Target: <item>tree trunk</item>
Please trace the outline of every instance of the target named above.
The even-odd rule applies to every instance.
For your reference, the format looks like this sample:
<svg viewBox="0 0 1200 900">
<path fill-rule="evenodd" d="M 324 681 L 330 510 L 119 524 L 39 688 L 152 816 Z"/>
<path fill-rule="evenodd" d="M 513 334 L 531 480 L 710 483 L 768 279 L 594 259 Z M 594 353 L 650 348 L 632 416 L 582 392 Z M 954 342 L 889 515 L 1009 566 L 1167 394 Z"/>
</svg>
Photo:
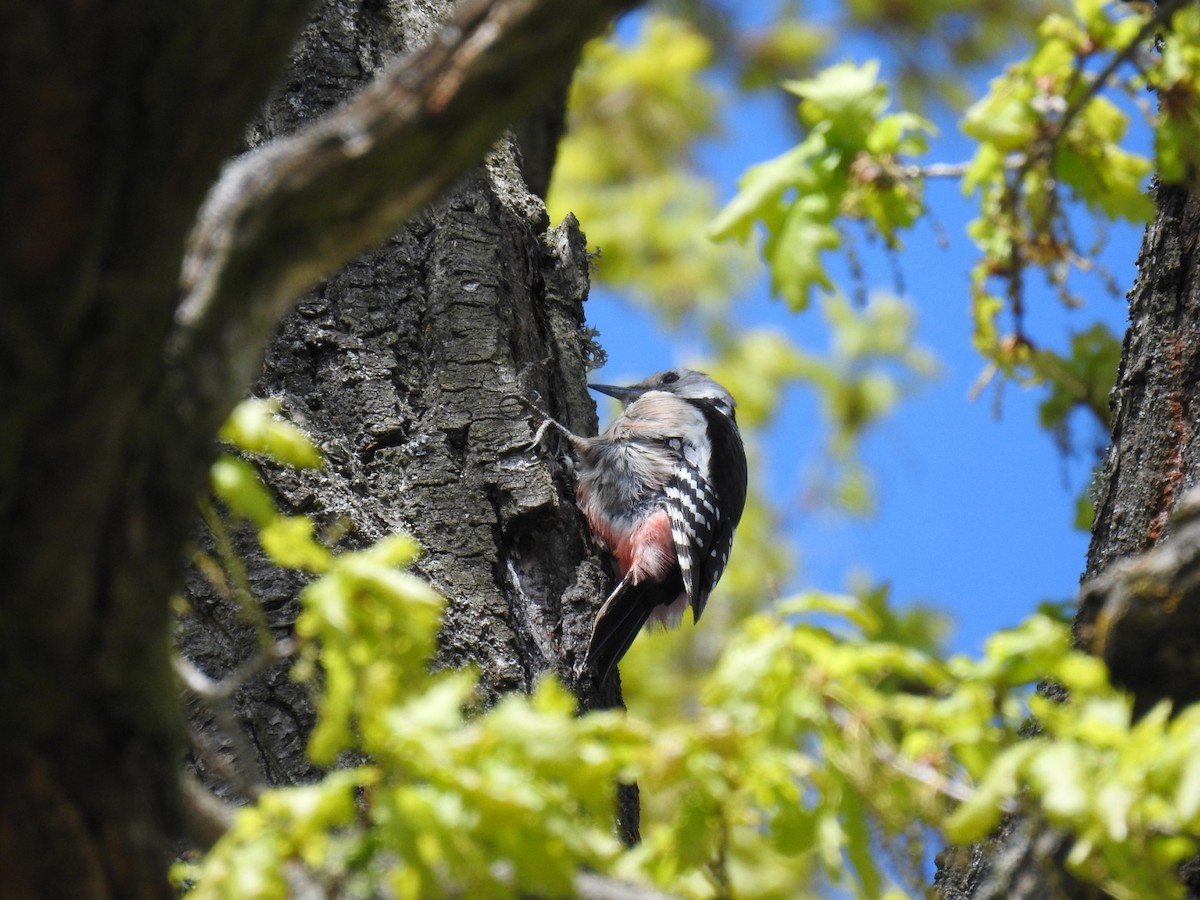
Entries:
<svg viewBox="0 0 1200 900">
<path fill-rule="evenodd" d="M 5 574 L 0 620 L 0 897 L 165 897 L 165 868 L 176 827 L 180 716 L 168 659 L 168 596 L 177 586 L 197 490 L 212 452 L 212 427 L 252 377 L 244 363 L 259 351 L 208 350 L 222 370 L 204 369 L 174 352 L 181 323 L 178 282 L 184 244 L 201 202 L 283 64 L 309 11 L 309 0 L 264 0 L 255 4 L 0 2 L 0 398 L 0 563 Z M 443 662 L 479 658 L 491 691 L 527 685 L 540 670 L 569 662 L 605 573 L 590 561 L 564 487 L 527 448 L 529 418 L 503 395 L 538 391 L 553 411 L 584 429 L 592 416 L 581 385 L 586 346 L 576 328 L 585 282 L 580 237 L 571 227 L 547 234 L 539 204 L 519 190 L 511 147 L 499 149 L 486 172 L 476 173 L 383 252 L 322 286 L 282 334 L 306 363 L 275 352 L 262 388 L 284 395 L 289 413 L 309 423 L 335 463 L 318 484 L 295 481 L 290 499 L 327 521 L 350 511 L 360 541 L 405 525 L 426 541 L 425 572 L 452 597 Z M 572 19 L 555 0 L 498 1 L 465 12 L 500 10 L 509 18 L 483 23 L 494 44 L 471 44 L 500 96 L 468 91 L 452 120 L 423 142 L 456 161 L 495 136 L 494 114 L 559 92 L 578 47 L 621 2 L 600 2 Z M 432 21 L 409 18 L 403 4 L 331 2 L 305 49 L 311 79 L 292 95 L 309 107 L 272 107 L 262 133 L 329 106 L 400 45 L 397 34 L 427 34 Z M 479 74 L 448 50 L 423 69 L 442 93 L 418 108 L 428 121 Z M 286 744 L 298 759 L 302 728 L 281 704 L 254 738 L 267 760 Z M 217 311 L 243 325 L 243 344 L 280 314 L 249 296 Z M 274 299 L 328 267 L 305 248 Z M 328 395 L 295 391 L 306 379 L 325 390 L 340 382 L 363 406 L 326 406 Z M 550 71 L 516 69 L 500 84 L 490 68 L 512 57 L 543 56 Z M 435 173 L 404 172 L 435 196 L 455 163 Z M 504 42 L 510 21 L 556 28 Z M 264 596 L 278 602 L 290 589 L 265 574 Z M 362 231 L 338 246 L 365 246 Z M 282 763 L 269 781 L 293 777 Z M 391 14 L 399 32 L 376 27 Z"/>
<path fill-rule="evenodd" d="M 1181 186 L 1161 186 L 1157 193 L 1157 218 L 1147 229 L 1138 262 L 1139 276 L 1130 294 L 1130 320 L 1113 397 L 1114 421 L 1112 442 L 1101 480 L 1084 581 L 1095 579 L 1119 560 L 1149 550 L 1171 534 L 1171 516 L 1179 499 L 1195 484 L 1200 458 L 1200 431 L 1197 427 L 1196 407 L 1200 394 L 1200 204 L 1192 192 Z M 1179 653 L 1184 635 L 1129 628 L 1121 635 L 1105 634 L 1097 621 L 1101 608 L 1094 602 L 1085 602 L 1077 616 L 1076 631 L 1080 644 L 1103 654 L 1118 682 L 1133 691 L 1142 709 L 1165 697 L 1200 700 L 1193 685 L 1191 698 L 1180 697 L 1185 685 L 1159 680 L 1173 665 L 1166 657 Z"/>
<path fill-rule="evenodd" d="M 484 166 L 469 174 L 381 248 L 368 252 L 307 295 L 283 322 L 253 393 L 280 399 L 283 413 L 313 437 L 328 461 L 324 470 L 261 469 L 286 511 L 310 515 L 321 528 L 345 531 L 343 546 L 358 547 L 398 530 L 415 535 L 425 552 L 415 568 L 448 598 L 437 665 L 477 665 L 485 700 L 513 690 L 528 691 L 543 673 L 555 672 L 591 706 L 619 703 L 619 695 L 577 677 L 595 609 L 609 584 L 609 572 L 592 553 L 567 472 L 551 451 L 531 446 L 536 419 L 517 397 L 528 398 L 581 433 L 595 433 L 595 409 L 585 390 L 585 373 L 598 351 L 582 322 L 588 279 L 584 239 L 573 219 L 551 230 L 541 201 L 523 184 L 522 167 L 545 174 L 551 163 L 538 154 L 523 155 L 511 136 L 495 147 Z M 305 782 L 318 774 L 303 752 L 315 716 L 305 687 L 289 679 L 286 659 L 259 672 L 236 691 L 228 706 L 187 699 L 194 744 L 192 764 L 210 789 L 235 802 L 259 786 Z M 406 35 L 427 33 L 431 24 L 424 17 L 394 21 L 373 3 L 344 4 L 319 10 L 294 58 L 282 92 L 272 100 L 255 133 L 264 140 L 289 132 L 373 76 L 384 49 L 405 49 Z M 187 581 L 191 615 L 184 621 L 179 642 L 188 658 L 210 677 L 225 677 L 257 652 L 258 636 L 199 569 Z M 301 578 L 273 567 L 246 532 L 236 542 L 272 631 L 284 638 L 295 619 Z M 563 113 L 549 108 L 530 117 L 520 131 L 537 147 L 554 148 Z M 625 790 L 622 832 L 636 836 L 636 795 Z"/>
</svg>

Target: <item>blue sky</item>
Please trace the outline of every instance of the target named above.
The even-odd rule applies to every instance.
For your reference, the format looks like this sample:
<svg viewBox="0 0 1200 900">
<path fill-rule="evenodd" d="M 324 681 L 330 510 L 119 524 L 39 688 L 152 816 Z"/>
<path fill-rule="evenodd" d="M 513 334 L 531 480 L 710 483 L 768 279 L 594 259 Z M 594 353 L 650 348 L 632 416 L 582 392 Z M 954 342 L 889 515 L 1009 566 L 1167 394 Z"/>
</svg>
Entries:
<svg viewBox="0 0 1200 900">
<path fill-rule="evenodd" d="M 906 293 L 919 312 L 918 340 L 936 354 L 941 373 L 869 434 L 861 450 L 875 482 L 876 514 L 864 520 L 823 513 L 800 504 L 806 473 L 820 454 L 816 398 L 802 387 L 791 392 L 777 425 L 761 436 L 765 467 L 753 474 L 784 500 L 787 534 L 800 563 L 793 588 L 844 589 L 854 572 L 892 583 L 895 601 L 929 603 L 949 613 L 955 626 L 949 643 L 954 650 L 976 653 L 989 633 L 1017 623 L 1045 600 L 1064 600 L 1074 595 L 1084 563 L 1088 537 L 1072 527 L 1076 494 L 1088 483 L 1095 434 L 1090 422 L 1074 430 L 1080 452 L 1067 459 L 1036 421 L 1041 392 L 1008 384 L 998 399 L 994 387 L 972 402 L 968 395 L 984 364 L 971 348 L 967 272 L 976 256 L 963 228 L 975 213 L 954 182 L 931 183 L 927 194 L 951 246 L 943 250 L 927 221 L 905 237 L 900 262 Z M 610 292 L 595 288 L 585 310 L 609 356 L 607 366 L 592 375 L 597 382 L 633 381 L 653 371 L 694 359 L 704 348 L 694 332 L 667 336 L 644 314 Z M 791 108 L 781 97 L 762 94 L 733 106 L 725 122 L 726 138 L 703 147 L 698 161 L 728 199 L 746 166 L 784 151 L 795 138 L 787 126 Z M 1070 333 L 1103 320 L 1120 336 L 1127 320 L 1124 299 L 1107 294 L 1096 279 L 1079 282 L 1088 302 L 1085 310 L 1068 313 L 1054 295 L 1031 278 L 1027 295 L 1029 332 L 1043 345 L 1064 349 Z M 815 309 L 795 316 L 770 296 L 764 276 L 736 305 L 739 325 L 779 327 L 806 347 L 825 347 L 824 324 Z M 1140 228 L 1112 227 L 1103 261 L 1123 291 L 1133 283 Z M 946 112 L 932 116 L 940 131 L 928 161 L 963 161 L 971 150 Z M 894 264 L 869 245 L 860 243 L 869 288 L 892 291 Z M 881 50 L 860 42 L 832 60 L 864 61 Z M 732 8 L 758 9 L 759 3 L 730 3 Z M 1082 241 L 1090 240 L 1091 225 L 1080 225 Z M 881 76 L 890 75 L 885 56 Z"/>
</svg>

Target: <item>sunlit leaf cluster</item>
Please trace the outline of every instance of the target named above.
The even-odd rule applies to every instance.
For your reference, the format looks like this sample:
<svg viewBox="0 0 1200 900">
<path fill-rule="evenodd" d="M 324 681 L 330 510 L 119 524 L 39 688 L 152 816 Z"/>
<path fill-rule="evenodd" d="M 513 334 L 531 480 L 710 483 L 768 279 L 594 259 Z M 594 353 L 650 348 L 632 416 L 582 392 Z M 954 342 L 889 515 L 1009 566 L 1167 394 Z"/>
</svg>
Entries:
<svg viewBox="0 0 1200 900">
<path fill-rule="evenodd" d="M 1132 724 L 1129 699 L 1110 688 L 1101 662 L 1071 649 L 1066 626 L 1041 614 L 990 640 L 982 658 L 942 657 L 928 648 L 927 634 L 897 641 L 903 632 L 878 591 L 871 598 L 807 593 L 747 621 L 731 640 L 703 694 L 704 712 L 672 728 L 661 727 L 638 776 L 643 789 L 661 798 L 643 846 L 622 857 L 617 870 L 646 872 L 661 886 L 693 895 L 794 896 L 813 872 L 861 897 L 924 894 L 923 858 L 939 842 L 980 840 L 1009 813 L 1031 810 L 1076 836 L 1067 864 L 1080 876 L 1118 897 L 1182 896 L 1170 872 L 1196 848 L 1200 786 L 1200 715 L 1191 709 L 1172 719 L 1163 707 Z M 1065 700 L 1033 692 L 1044 677 L 1069 690 Z M 1040 727 L 1030 735 L 1031 713 Z"/>
<path fill-rule="evenodd" d="M 763 252 L 770 269 L 773 288 L 797 310 L 806 307 L 815 288 L 834 289 L 822 254 L 842 246 L 843 237 L 836 223 L 843 217 L 864 222 L 891 245 L 898 244 L 898 233 L 912 224 L 923 209 L 919 182 L 904 176 L 899 159 L 924 152 L 931 124 L 910 113 L 886 113 L 889 103 L 887 88 L 878 81 L 878 63 L 869 62 L 861 66 L 847 63 L 833 66 L 813 78 L 785 83 L 784 87 L 801 98 L 797 112 L 808 133 L 798 146 L 775 159 L 755 165 L 744 174 L 738 196 L 725 207 L 710 228 L 714 238 L 750 239 L 756 222 L 765 228 Z"/>
<path fill-rule="evenodd" d="M 334 769 L 317 784 L 267 791 L 237 813 L 231 829 L 199 865 L 179 865 L 177 875 L 193 897 L 288 897 L 304 894 L 374 897 L 569 895 L 580 867 L 600 868 L 615 859 L 620 847 L 610 826 L 617 778 L 626 772 L 631 754 L 623 748 L 645 742 L 639 724 L 614 713 L 577 718 L 575 699 L 550 678 L 531 696 L 509 696 L 484 714 L 478 712 L 472 671 L 429 673 L 443 601 L 427 583 L 402 569 L 418 555 L 414 541 L 400 534 L 360 551 L 334 552 L 320 543 L 309 518 L 280 516 L 249 462 L 227 455 L 212 467 L 213 491 L 232 513 L 255 524 L 261 543 L 276 564 L 317 576 L 300 592 L 301 611 L 293 629 L 297 647 L 292 675 L 312 686 L 318 719 L 306 747 L 311 760 Z M 251 402 L 238 409 L 222 435 L 245 450 L 262 448 L 264 430 L 279 431 L 269 442 L 285 452 L 266 454 L 276 463 L 311 459 L 316 450 L 294 427 L 273 416 L 273 408 Z"/>
<path fill-rule="evenodd" d="M 204 859 L 177 872 L 194 897 L 286 897 L 315 890 L 325 896 L 571 896 L 581 870 L 658 886 L 682 896 L 801 896 L 819 878 L 863 898 L 918 896 L 927 877 L 922 863 L 941 840 L 979 840 L 1011 812 L 1031 809 L 1076 836 L 1068 862 L 1079 875 L 1119 897 L 1174 896 L 1182 892 L 1164 873 L 1195 850 L 1200 820 L 1200 715 L 1192 708 L 1171 719 L 1164 707 L 1131 724 L 1129 699 L 1111 689 L 1100 661 L 1071 649 L 1066 625 L 1042 615 L 991 639 L 982 658 L 942 657 L 927 616 L 891 610 L 885 588 L 845 596 L 808 591 L 734 626 L 694 709 L 576 715 L 576 700 L 549 678 L 530 696 L 511 695 L 489 710 L 478 710 L 470 671 L 429 673 L 440 602 L 427 585 L 398 568 L 414 558 L 412 542 L 396 536 L 364 551 L 330 554 L 302 595 L 295 676 L 311 683 L 319 711 L 308 754 L 333 769 L 317 784 L 267 791 L 237 813 L 231 828 Z M 636 779 L 647 801 L 642 844 L 624 850 L 611 830 L 617 780 Z M 1045 677 L 1068 689 L 1066 700 L 1040 696 L 1032 687 Z"/>
<path fill-rule="evenodd" d="M 1053 382 L 1053 373 L 1042 369 L 1023 321 L 1023 280 L 1028 271 L 1041 271 L 1069 303 L 1077 302 L 1066 290 L 1070 273 L 1091 268 L 1089 248 L 1080 246 L 1074 234 L 1069 200 L 1078 201 L 1103 218 L 1147 222 L 1153 207 L 1147 191 L 1152 162 L 1146 155 L 1121 146 L 1127 135 L 1131 102 L 1105 94 L 1103 79 L 1111 76 L 1117 63 L 1130 54 L 1146 50 L 1146 18 L 1130 5 L 1080 2 L 1072 15 L 1050 15 L 1039 28 L 1033 52 L 992 82 L 988 93 L 966 112 L 962 128 L 979 146 L 963 180 L 963 189 L 978 196 L 980 214 L 968 230 L 982 254 L 972 273 L 976 347 L 1007 374 L 1028 373 Z M 1013 315 L 1013 329 L 1005 333 L 998 316 L 1006 307 Z"/>
<path fill-rule="evenodd" d="M 979 251 L 967 292 L 976 348 L 987 362 L 980 385 L 999 375 L 1026 384 L 1048 385 L 1043 421 L 1065 447 L 1069 414 L 1081 408 L 1105 424 L 1116 340 L 1093 324 L 1081 328 L 1065 352 L 1050 349 L 1055 337 L 1032 333 L 1027 323 L 1030 275 L 1039 275 L 1070 308 L 1083 305 L 1076 276 L 1095 275 L 1102 289 L 1113 290 L 1112 278 L 1095 263 L 1107 221 L 1146 222 L 1153 209 L 1148 178 L 1156 166 L 1162 181 L 1194 178 L 1200 141 L 1198 105 L 1200 15 L 1192 5 L 1175 2 L 1158 5 L 1079 0 L 1070 7 L 1042 16 L 1026 56 L 1010 65 L 964 113 L 960 127 L 976 146 L 968 164 L 926 160 L 931 125 L 909 112 L 889 112 L 888 91 L 876 63 L 839 63 L 807 79 L 786 82 L 781 86 L 800 97 L 798 115 L 804 138 L 793 149 L 747 170 L 738 194 L 712 223 L 713 236 L 746 239 L 760 232 L 774 292 L 801 309 L 816 291 L 845 291 L 832 274 L 835 253 L 846 253 L 851 273 L 859 271 L 849 229 L 858 224 L 894 248 L 901 234 L 927 213 L 924 186 L 929 178 L 956 178 L 980 211 L 966 232 Z M 1130 123 L 1138 115 L 1154 126 L 1154 149 L 1130 141 Z M 948 14 L 941 6 L 918 14 L 901 6 L 892 11 L 908 23 Z M 1080 222 L 1092 218 L 1097 237 L 1088 244 L 1079 238 Z M 1146 98 L 1148 86 L 1158 93 L 1161 108 L 1152 111 Z M 1158 50 L 1153 41 L 1159 32 L 1168 35 Z M 978 24 L 988 12 L 974 11 Z"/>
<path fill-rule="evenodd" d="M 932 618 L 890 608 L 886 588 L 864 588 L 858 596 L 806 592 L 733 625 L 695 706 L 576 715 L 576 700 L 550 677 L 531 696 L 511 695 L 487 711 L 476 708 L 473 673 L 428 671 L 442 603 L 427 583 L 402 570 L 418 552 L 411 539 L 395 535 L 361 551 L 333 553 L 296 522 L 263 512 L 265 489 L 230 477 L 229 458 L 214 464 L 213 487 L 230 510 L 254 523 L 279 564 L 317 575 L 302 591 L 294 675 L 312 685 L 318 715 L 307 753 L 331 772 L 317 784 L 266 791 L 236 814 L 232 827 L 202 861 L 177 868 L 192 897 L 284 897 L 315 890 L 326 896 L 569 896 L 582 869 L 654 884 L 684 896 L 795 896 L 821 878 L 866 898 L 921 892 L 928 850 L 944 839 L 962 842 L 984 838 L 1008 813 L 1030 809 L 1076 836 L 1068 862 L 1078 875 L 1119 897 L 1172 896 L 1182 892 L 1165 874 L 1196 849 L 1200 820 L 1200 711 L 1158 708 L 1134 724 L 1129 699 L 1110 688 L 1101 662 L 1072 649 L 1066 625 L 1041 614 L 989 641 L 982 659 L 941 656 Z M 251 403 L 238 410 L 223 435 L 244 447 L 283 446 L 273 459 L 311 461 L 316 450 L 269 406 Z M 622 849 L 611 827 L 616 782 L 635 778 L 647 799 L 642 844 Z M 1032 691 L 1045 678 L 1067 690 L 1050 697 Z M 887 328 L 875 327 L 863 346 L 888 345 Z"/>
</svg>

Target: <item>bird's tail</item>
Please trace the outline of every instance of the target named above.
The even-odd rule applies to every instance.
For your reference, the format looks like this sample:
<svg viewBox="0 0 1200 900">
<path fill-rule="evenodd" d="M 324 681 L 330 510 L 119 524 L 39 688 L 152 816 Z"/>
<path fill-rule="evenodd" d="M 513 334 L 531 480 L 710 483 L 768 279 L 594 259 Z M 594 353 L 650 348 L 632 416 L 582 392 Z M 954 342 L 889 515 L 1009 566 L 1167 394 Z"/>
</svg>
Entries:
<svg viewBox="0 0 1200 900">
<path fill-rule="evenodd" d="M 650 581 L 634 583 L 628 573 L 606 600 L 596 618 L 586 657 L 586 667 L 602 682 L 607 679 L 612 670 L 626 653 L 655 608 L 673 600 L 681 590 L 683 586 Z"/>
</svg>

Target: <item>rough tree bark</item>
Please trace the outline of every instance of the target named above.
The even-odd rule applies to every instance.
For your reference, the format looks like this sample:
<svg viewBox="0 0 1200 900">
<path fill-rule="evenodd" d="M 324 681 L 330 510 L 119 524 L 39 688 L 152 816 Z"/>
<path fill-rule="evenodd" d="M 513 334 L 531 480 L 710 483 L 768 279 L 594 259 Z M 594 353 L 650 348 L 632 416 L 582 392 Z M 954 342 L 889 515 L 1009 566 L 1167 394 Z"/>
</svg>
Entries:
<svg viewBox="0 0 1200 900">
<path fill-rule="evenodd" d="M 438 664 L 477 664 L 485 696 L 530 689 L 540 674 L 555 671 L 593 703 L 610 702 L 573 674 L 608 576 L 590 555 L 566 478 L 551 478 L 547 453 L 531 447 L 530 413 L 513 396 L 540 397 L 548 410 L 585 432 L 596 427 L 594 407 L 583 386 L 595 348 L 582 324 L 588 265 L 581 234 L 573 220 L 551 230 L 541 201 L 526 188 L 520 170 L 525 158 L 511 137 L 501 140 L 483 167 L 468 175 L 382 247 L 369 252 L 321 284 L 288 316 L 270 350 L 254 393 L 282 400 L 284 413 L 314 437 L 329 462 L 323 471 L 263 470 L 284 505 L 328 526 L 352 522 L 346 545 L 360 546 L 398 529 L 414 534 L 427 552 L 416 566 L 448 599 Z M 401 48 L 405 36 L 429 31 L 428 10 L 398 23 L 390 11 L 355 3 L 321 8 L 307 30 L 282 91 L 269 105 L 259 130 L 264 139 L 290 132 L 373 74 L 383 48 Z M 247 747 L 261 783 L 295 783 L 316 775 L 302 750 L 313 716 L 304 687 L 290 681 L 285 660 L 257 675 L 232 698 L 242 735 L 227 733 L 215 711 L 198 697 L 189 702 L 198 742 L 207 752 L 193 762 L 226 797 L 231 787 L 213 767 L 221 758 L 244 770 Z M 188 580 L 192 609 L 180 642 L 192 661 L 212 677 L 223 677 L 257 652 L 256 636 L 198 570 Z M 294 619 L 298 579 L 278 570 L 245 538 L 239 544 L 273 627 L 283 636 Z M 553 149 L 558 134 L 548 134 L 537 145 Z M 549 164 L 529 159 L 539 171 Z"/>
<path fill-rule="evenodd" d="M 1195 483 L 1200 466 L 1200 430 L 1197 425 L 1200 373 L 1200 199 L 1183 186 L 1161 186 L 1157 193 L 1157 218 L 1147 229 L 1138 262 L 1139 276 L 1130 294 L 1130 320 L 1113 397 L 1114 421 L 1113 438 L 1100 486 L 1095 524 L 1084 579 L 1092 582 L 1119 561 L 1159 545 L 1174 532 L 1172 518 L 1178 502 Z M 1105 608 L 1106 595 L 1093 592 L 1086 594 L 1075 625 L 1079 642 L 1105 658 L 1116 681 L 1134 692 L 1141 710 L 1166 697 L 1184 703 L 1200 699 L 1200 671 L 1194 651 L 1200 622 L 1200 608 L 1181 604 L 1172 618 L 1151 620 L 1134 609 Z"/>
<path fill-rule="evenodd" d="M 254 376 L 258 335 L 274 325 L 288 296 L 369 243 L 371 230 L 331 227 L 341 194 L 319 190 L 297 209 L 281 204 L 253 221 L 260 238 L 286 214 L 291 239 L 275 240 L 263 271 L 275 278 L 269 303 L 216 272 L 207 318 L 175 317 L 185 237 L 222 159 L 233 153 L 308 14 L 308 0 L 264 0 L 258 4 L 22 3 L 0 0 L 0 416 L 0 567 L 6 573 L 0 617 L 0 897 L 164 897 L 168 838 L 175 828 L 179 714 L 167 656 L 167 598 L 178 582 L 197 487 L 212 449 L 212 428 Z M 523 601 L 563 593 L 577 576 L 572 565 L 538 573 L 542 542 L 558 537 L 557 551 L 583 555 L 578 530 L 541 531 L 562 490 L 519 446 L 526 419 L 500 406 L 501 392 L 537 390 L 570 420 L 586 422 L 581 386 L 536 358 L 557 338 L 570 345 L 572 305 L 580 297 L 578 238 L 569 228 L 544 241 L 536 203 L 503 185 L 516 177 L 510 150 L 501 150 L 410 234 L 391 244 L 395 288 L 368 267 L 324 285 L 284 336 L 309 355 L 309 367 L 289 368 L 287 378 L 351 382 L 361 399 L 390 383 L 397 393 L 321 441 L 344 464 L 319 512 L 331 516 L 368 480 L 394 464 L 404 478 L 376 488 L 359 539 L 401 523 L 385 502 L 404 488 L 403 512 L 423 478 L 416 461 L 425 451 L 443 467 L 434 474 L 463 499 L 448 548 L 427 558 L 427 573 L 454 597 L 452 620 L 482 631 L 464 606 L 469 595 L 509 624 L 482 647 L 494 690 L 524 684 L 555 649 L 545 619 L 558 611 Z M 499 0 L 466 4 L 462 28 L 437 31 L 405 108 L 427 157 L 454 160 L 430 174 L 413 166 L 392 176 L 431 197 L 491 141 L 502 124 L 559 89 L 578 47 L 624 2 L 593 3 L 575 19 L 561 0 Z M 345 57 L 312 102 L 320 107 L 394 47 L 367 42 Z M 405 17 L 403 3 L 332 3 L 335 18 Z M 468 574 L 450 576 L 449 555 L 484 547 L 507 552 L 492 571 L 480 556 Z M 244 276 L 254 235 L 223 231 Z M 363 141 L 345 141 L 330 178 L 344 178 Z M 288 411 L 322 425 L 339 413 L 297 403 Z M 487 65 L 521 59 L 538 61 L 501 81 Z M 431 502 L 409 524 L 419 532 L 447 515 Z M 411 370 L 392 363 L 414 351 L 427 354 Z M 467 244 L 479 251 L 460 266 L 454 254 Z M 391 228 L 410 208 L 390 203 Z M 601 578 L 599 569 L 583 567 L 577 581 Z M 340 364 L 353 358 L 364 364 L 349 375 Z M 383 296 L 411 302 L 383 310 Z M 449 641 L 446 662 L 466 651 Z M 453 38 L 471 37 L 465 56 Z M 353 336 L 338 323 L 358 318 Z"/>
</svg>

